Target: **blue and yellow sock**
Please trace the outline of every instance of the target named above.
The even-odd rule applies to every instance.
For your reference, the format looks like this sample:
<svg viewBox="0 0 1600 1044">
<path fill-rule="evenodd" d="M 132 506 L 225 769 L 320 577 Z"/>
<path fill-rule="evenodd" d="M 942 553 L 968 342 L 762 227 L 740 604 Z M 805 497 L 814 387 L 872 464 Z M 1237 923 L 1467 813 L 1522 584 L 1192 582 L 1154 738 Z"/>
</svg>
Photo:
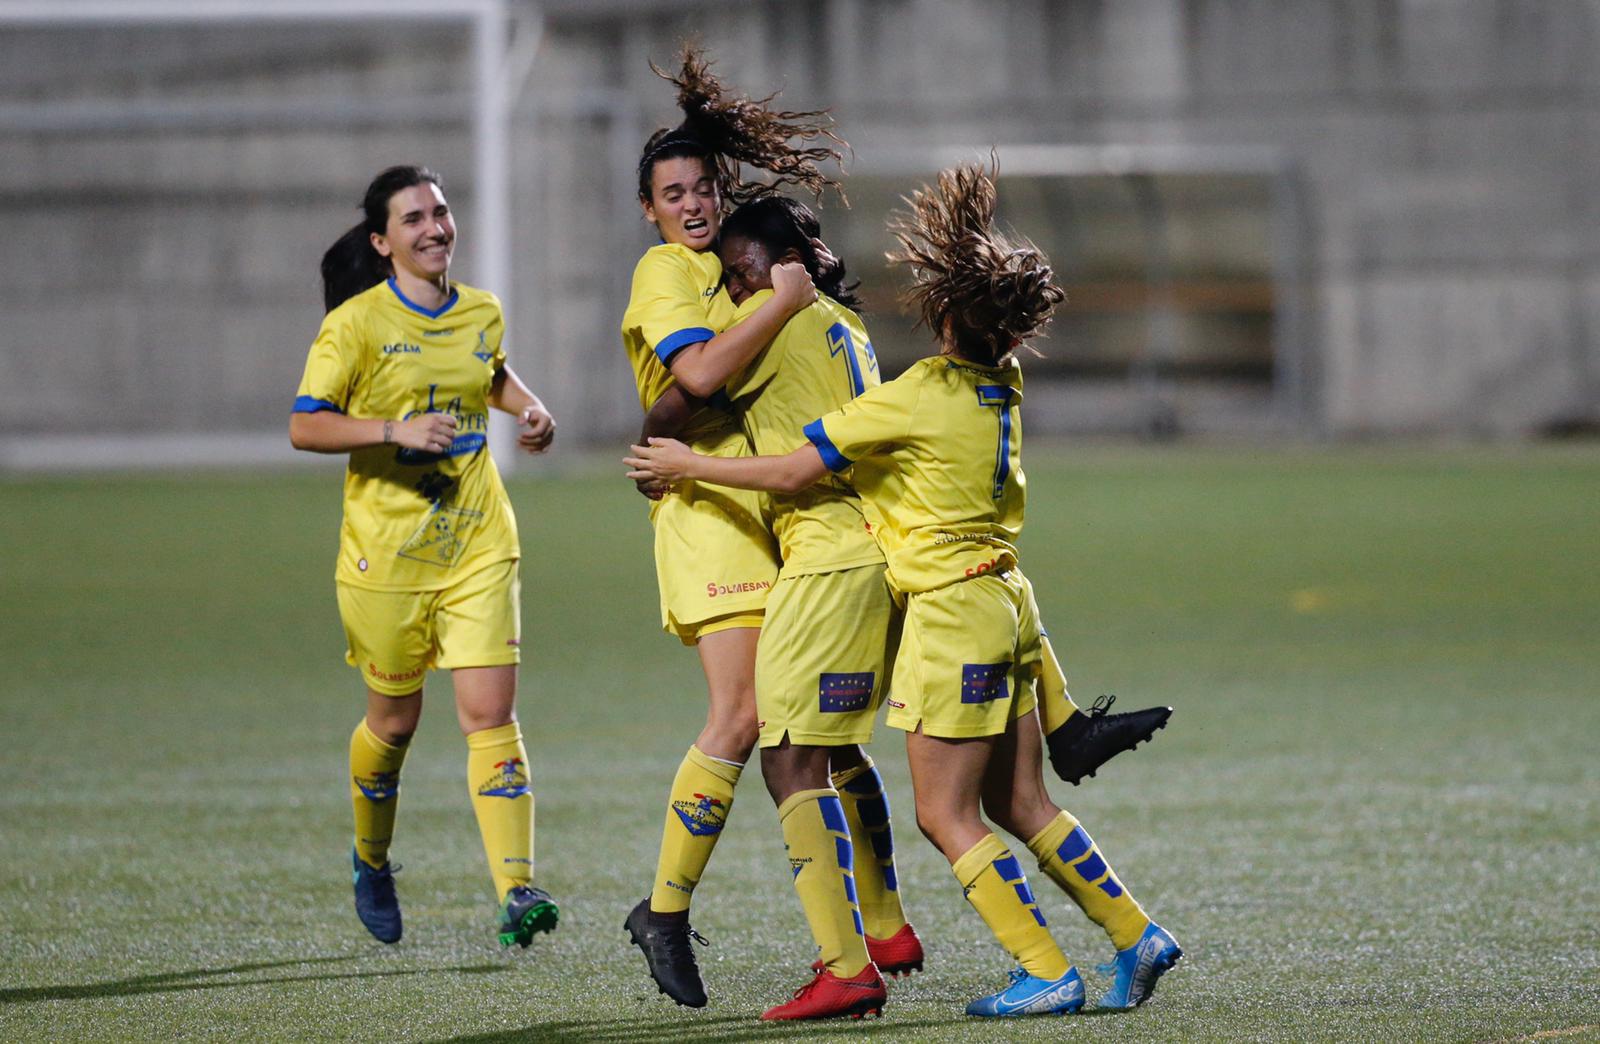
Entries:
<svg viewBox="0 0 1600 1044">
<path fill-rule="evenodd" d="M 400 787 L 400 772 L 407 753 L 407 745 L 390 745 L 372 733 L 364 718 L 356 727 L 350 740 L 349 759 L 351 782 L 350 790 L 354 814 L 356 853 L 363 861 L 375 869 L 387 862 L 397 811 Z"/>
<path fill-rule="evenodd" d="M 1083 911 L 1087 916 L 1106 931 L 1116 949 L 1121 950 L 1136 944 L 1151 920 L 1120 882 L 1087 834 L 1070 814 L 1064 811 L 1026 844 L 1038 859 L 1040 867 Z"/>
<path fill-rule="evenodd" d="M 867 936 L 877 939 L 888 939 L 898 933 L 907 923 L 898 890 L 890 809 L 882 779 L 870 757 L 865 757 L 861 764 L 831 775 L 850 831 L 855 856 L 854 877 L 860 910 Z"/>
<path fill-rule="evenodd" d="M 699 882 L 724 827 L 742 767 L 710 756 L 691 745 L 682 761 L 672 784 L 654 883 L 650 898 L 650 910 L 657 913 L 675 913 L 689 910 L 693 891 Z"/>
<path fill-rule="evenodd" d="M 1046 923 L 1018 862 L 1003 843 L 992 834 L 988 834 L 954 862 L 952 868 L 969 901 L 983 918 L 1000 943 L 1025 971 L 1038 978 L 1053 981 L 1064 975 L 1071 965 L 1047 930 Z"/>
<path fill-rule="evenodd" d="M 869 963 L 853 874 L 853 848 L 837 791 L 829 789 L 799 791 L 785 800 L 778 809 L 795 888 L 819 950 L 819 958 L 829 971 L 844 979 L 859 974 Z"/>
<path fill-rule="evenodd" d="M 519 725 L 515 721 L 506 725 L 467 734 L 469 793 L 498 897 L 503 901 L 510 888 L 531 883 L 533 875 L 533 842 L 534 798 L 531 792 L 527 759 Z"/>
</svg>

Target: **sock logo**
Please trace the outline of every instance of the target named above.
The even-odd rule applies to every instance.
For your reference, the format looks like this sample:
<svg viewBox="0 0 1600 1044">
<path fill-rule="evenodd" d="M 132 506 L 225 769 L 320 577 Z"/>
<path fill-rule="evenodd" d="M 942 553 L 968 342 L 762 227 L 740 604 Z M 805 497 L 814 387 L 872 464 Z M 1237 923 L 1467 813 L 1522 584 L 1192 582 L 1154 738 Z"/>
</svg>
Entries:
<svg viewBox="0 0 1600 1044">
<path fill-rule="evenodd" d="M 477 788 L 478 795 L 510 798 L 514 799 L 529 794 L 528 777 L 523 767 L 523 759 L 514 757 L 500 762 L 494 766 L 496 774 Z"/>
<path fill-rule="evenodd" d="M 690 834 L 696 836 L 708 836 L 717 834 L 723 829 L 728 807 L 726 802 L 712 796 L 696 793 L 693 800 L 674 801 L 671 807 Z"/>
<path fill-rule="evenodd" d="M 368 777 L 352 776 L 353 783 L 368 800 L 379 803 L 384 802 L 394 797 L 398 789 L 398 772 L 380 772 Z"/>
<path fill-rule="evenodd" d="M 805 866 L 812 862 L 811 857 L 806 857 L 800 858 L 790 857 L 789 862 L 791 866 L 792 874 L 792 879 L 797 878 L 799 874 Z"/>
</svg>

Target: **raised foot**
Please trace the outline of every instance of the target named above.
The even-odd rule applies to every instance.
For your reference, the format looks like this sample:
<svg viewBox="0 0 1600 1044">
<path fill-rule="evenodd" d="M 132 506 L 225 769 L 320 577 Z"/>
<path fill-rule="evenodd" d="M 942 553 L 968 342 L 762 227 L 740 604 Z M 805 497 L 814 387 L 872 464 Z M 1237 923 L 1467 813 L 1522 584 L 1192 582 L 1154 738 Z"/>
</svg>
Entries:
<svg viewBox="0 0 1600 1044">
<path fill-rule="evenodd" d="M 517 886 L 508 892 L 501 911 L 498 938 L 503 947 L 516 944 L 526 949 L 535 935 L 555 930 L 559 919 L 559 908 L 551 896 L 544 890 L 527 886 Z"/>
<path fill-rule="evenodd" d="M 1155 732 L 1165 727 L 1172 713 L 1171 707 L 1153 707 L 1125 713 L 1109 713 L 1117 697 L 1109 694 L 1098 699 L 1090 710 L 1073 715 L 1045 737 L 1051 765 L 1060 778 L 1075 785 L 1091 776 L 1110 759 L 1152 738 Z"/>
</svg>

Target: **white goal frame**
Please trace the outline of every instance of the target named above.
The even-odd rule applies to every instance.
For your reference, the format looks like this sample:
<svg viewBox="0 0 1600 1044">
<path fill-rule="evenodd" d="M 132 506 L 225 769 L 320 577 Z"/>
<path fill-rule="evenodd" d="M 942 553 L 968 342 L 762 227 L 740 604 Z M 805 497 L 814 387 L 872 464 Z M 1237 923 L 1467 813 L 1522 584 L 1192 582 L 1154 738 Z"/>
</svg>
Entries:
<svg viewBox="0 0 1600 1044">
<path fill-rule="evenodd" d="M 541 33 L 537 30 L 512 53 L 507 0 L 0 0 L 0 28 L 99 28 L 116 25 L 197 27 L 284 23 L 451 22 L 470 30 L 473 85 L 470 95 L 443 103 L 471 122 L 474 163 L 473 255 L 475 282 L 493 290 L 511 314 L 509 113 L 514 83 L 526 77 Z M 283 434 L 209 433 L 195 435 L 55 436 L 48 440 L 0 440 L 0 470 L 147 467 L 155 460 L 168 467 L 287 463 L 295 458 Z M 254 99 L 205 102 L 140 99 L 0 105 L 0 131 L 44 131 L 90 127 L 247 126 L 304 111 L 302 96 L 291 105 Z M 321 117 L 335 124 L 355 125 L 423 107 L 438 111 L 439 98 L 356 99 L 327 98 Z M 503 471 L 513 462 L 514 431 L 504 418 L 492 420 L 488 440 Z"/>
</svg>

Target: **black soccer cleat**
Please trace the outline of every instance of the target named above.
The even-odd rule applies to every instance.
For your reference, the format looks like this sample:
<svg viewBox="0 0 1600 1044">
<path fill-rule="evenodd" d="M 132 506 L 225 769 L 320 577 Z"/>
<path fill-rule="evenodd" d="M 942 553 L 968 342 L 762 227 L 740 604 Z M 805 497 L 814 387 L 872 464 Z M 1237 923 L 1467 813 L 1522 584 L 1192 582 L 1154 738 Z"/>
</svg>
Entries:
<svg viewBox="0 0 1600 1044">
<path fill-rule="evenodd" d="M 382 867 L 374 869 L 364 862 L 353 850 L 353 879 L 356 911 L 362 923 L 377 940 L 391 944 L 399 941 L 402 936 L 402 917 L 397 898 L 393 874 L 399 868 L 386 861 Z"/>
<path fill-rule="evenodd" d="M 1131 712 L 1114 714 L 1108 713 L 1117 697 L 1103 694 L 1088 711 L 1074 714 L 1045 738 L 1052 768 L 1064 780 L 1075 785 L 1094 774 L 1107 761 L 1149 739 L 1166 724 L 1172 713 L 1171 707 L 1153 707 Z"/>
<path fill-rule="evenodd" d="M 514 943 L 526 949 L 536 934 L 554 930 L 559 920 L 559 909 L 550 895 L 544 890 L 528 886 L 516 886 L 508 892 L 502 907 L 498 925 L 498 937 L 501 944 L 508 947 Z"/>
<path fill-rule="evenodd" d="M 689 926 L 686 913 L 680 916 L 651 914 L 648 897 L 635 905 L 624 924 L 633 944 L 641 949 L 645 956 L 649 973 L 660 991 L 680 1005 L 695 1008 L 705 1007 L 707 996 L 690 940 L 706 945 L 707 941 Z"/>
</svg>

